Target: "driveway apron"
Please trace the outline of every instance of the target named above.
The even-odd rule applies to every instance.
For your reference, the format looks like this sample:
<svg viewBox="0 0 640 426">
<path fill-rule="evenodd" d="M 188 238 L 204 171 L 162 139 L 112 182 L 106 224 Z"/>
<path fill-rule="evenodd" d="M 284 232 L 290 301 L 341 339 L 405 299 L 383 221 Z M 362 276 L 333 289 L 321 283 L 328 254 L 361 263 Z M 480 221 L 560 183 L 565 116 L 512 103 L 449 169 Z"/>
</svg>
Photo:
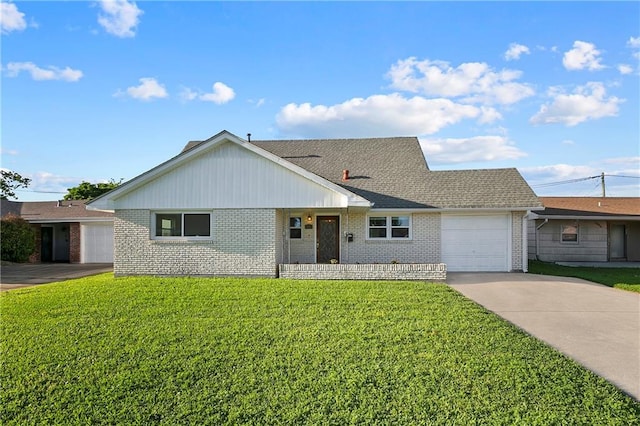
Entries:
<svg viewBox="0 0 640 426">
<path fill-rule="evenodd" d="M 113 264 L 76 264 L 54 263 L 33 264 L 25 263 L 15 264 L 3 264 L 0 268 L 0 290 L 4 291 L 71 279 L 107 272 L 113 271 Z"/>
<path fill-rule="evenodd" d="M 608 287 L 579 279 L 515 273 L 449 273 L 447 283 L 462 294 L 563 353 L 595 373 L 606 379 L 634 398 L 640 401 L 640 294 Z"/>
</svg>

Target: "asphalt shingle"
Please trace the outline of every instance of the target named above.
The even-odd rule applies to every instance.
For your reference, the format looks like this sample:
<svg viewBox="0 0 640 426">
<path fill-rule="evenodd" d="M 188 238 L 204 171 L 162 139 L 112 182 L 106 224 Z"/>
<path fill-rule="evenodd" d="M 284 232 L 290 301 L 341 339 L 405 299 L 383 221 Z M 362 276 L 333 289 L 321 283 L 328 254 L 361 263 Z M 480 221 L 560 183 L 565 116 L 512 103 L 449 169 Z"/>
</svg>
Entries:
<svg viewBox="0 0 640 426">
<path fill-rule="evenodd" d="M 383 138 L 333 139 L 281 140 L 264 140 L 250 141 L 257 146 L 373 202 L 375 208 L 528 208 L 542 206 L 533 191 L 515 168 L 470 170 L 430 171 L 417 137 L 388 137 Z M 184 153 L 202 142 L 192 141 L 184 147 Z M 349 180 L 343 181 L 343 170 L 349 170 Z"/>
</svg>

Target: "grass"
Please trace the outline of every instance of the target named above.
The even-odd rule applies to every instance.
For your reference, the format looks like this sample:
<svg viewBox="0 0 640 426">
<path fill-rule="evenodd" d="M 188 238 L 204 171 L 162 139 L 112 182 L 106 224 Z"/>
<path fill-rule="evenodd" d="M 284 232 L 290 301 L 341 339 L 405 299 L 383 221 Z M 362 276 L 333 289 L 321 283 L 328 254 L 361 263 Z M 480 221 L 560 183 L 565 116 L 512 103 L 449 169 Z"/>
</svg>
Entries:
<svg viewBox="0 0 640 426">
<path fill-rule="evenodd" d="M 611 268 L 589 267 L 572 267 L 559 265 L 552 263 L 537 261 L 529 261 L 529 273 L 556 276 L 572 277 L 579 278 L 613 287 L 640 293 L 640 268 Z"/>
<path fill-rule="evenodd" d="M 640 404 L 598 376 L 443 285 L 412 282 L 304 281 L 260 279 L 120 278 L 104 275 L 8 292 L 0 295 L 2 322 L 0 345 L 0 423 L 4 425 L 61 424 L 524 424 L 640 424 Z"/>
</svg>

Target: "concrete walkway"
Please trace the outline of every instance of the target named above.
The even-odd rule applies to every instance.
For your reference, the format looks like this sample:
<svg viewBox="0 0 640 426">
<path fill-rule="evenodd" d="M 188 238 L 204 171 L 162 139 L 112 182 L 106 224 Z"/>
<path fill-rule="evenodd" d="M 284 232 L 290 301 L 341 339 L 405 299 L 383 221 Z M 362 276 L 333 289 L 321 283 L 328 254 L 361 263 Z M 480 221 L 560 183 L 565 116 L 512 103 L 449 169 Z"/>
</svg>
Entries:
<svg viewBox="0 0 640 426">
<path fill-rule="evenodd" d="M 9 290 L 71 279 L 113 271 L 113 264 L 67 264 L 63 263 L 41 264 L 21 264 L 13 263 L 11 264 L 2 264 L 0 268 L 0 291 Z"/>
<path fill-rule="evenodd" d="M 447 281 L 450 286 L 464 295 L 563 353 L 615 385 L 636 399 L 640 401 L 640 294 L 611 288 L 579 279 L 516 273 L 449 273 Z"/>
</svg>

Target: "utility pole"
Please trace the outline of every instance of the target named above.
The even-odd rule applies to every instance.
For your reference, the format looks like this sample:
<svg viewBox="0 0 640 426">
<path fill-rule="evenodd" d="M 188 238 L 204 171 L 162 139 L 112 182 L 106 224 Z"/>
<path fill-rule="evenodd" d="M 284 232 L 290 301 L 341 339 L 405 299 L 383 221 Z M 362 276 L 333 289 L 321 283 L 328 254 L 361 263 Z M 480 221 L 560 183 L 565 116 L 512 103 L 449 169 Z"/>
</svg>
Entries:
<svg viewBox="0 0 640 426">
<path fill-rule="evenodd" d="M 603 171 L 601 174 L 601 181 L 602 193 L 602 197 L 605 198 L 606 196 L 605 179 L 605 174 Z"/>
</svg>

